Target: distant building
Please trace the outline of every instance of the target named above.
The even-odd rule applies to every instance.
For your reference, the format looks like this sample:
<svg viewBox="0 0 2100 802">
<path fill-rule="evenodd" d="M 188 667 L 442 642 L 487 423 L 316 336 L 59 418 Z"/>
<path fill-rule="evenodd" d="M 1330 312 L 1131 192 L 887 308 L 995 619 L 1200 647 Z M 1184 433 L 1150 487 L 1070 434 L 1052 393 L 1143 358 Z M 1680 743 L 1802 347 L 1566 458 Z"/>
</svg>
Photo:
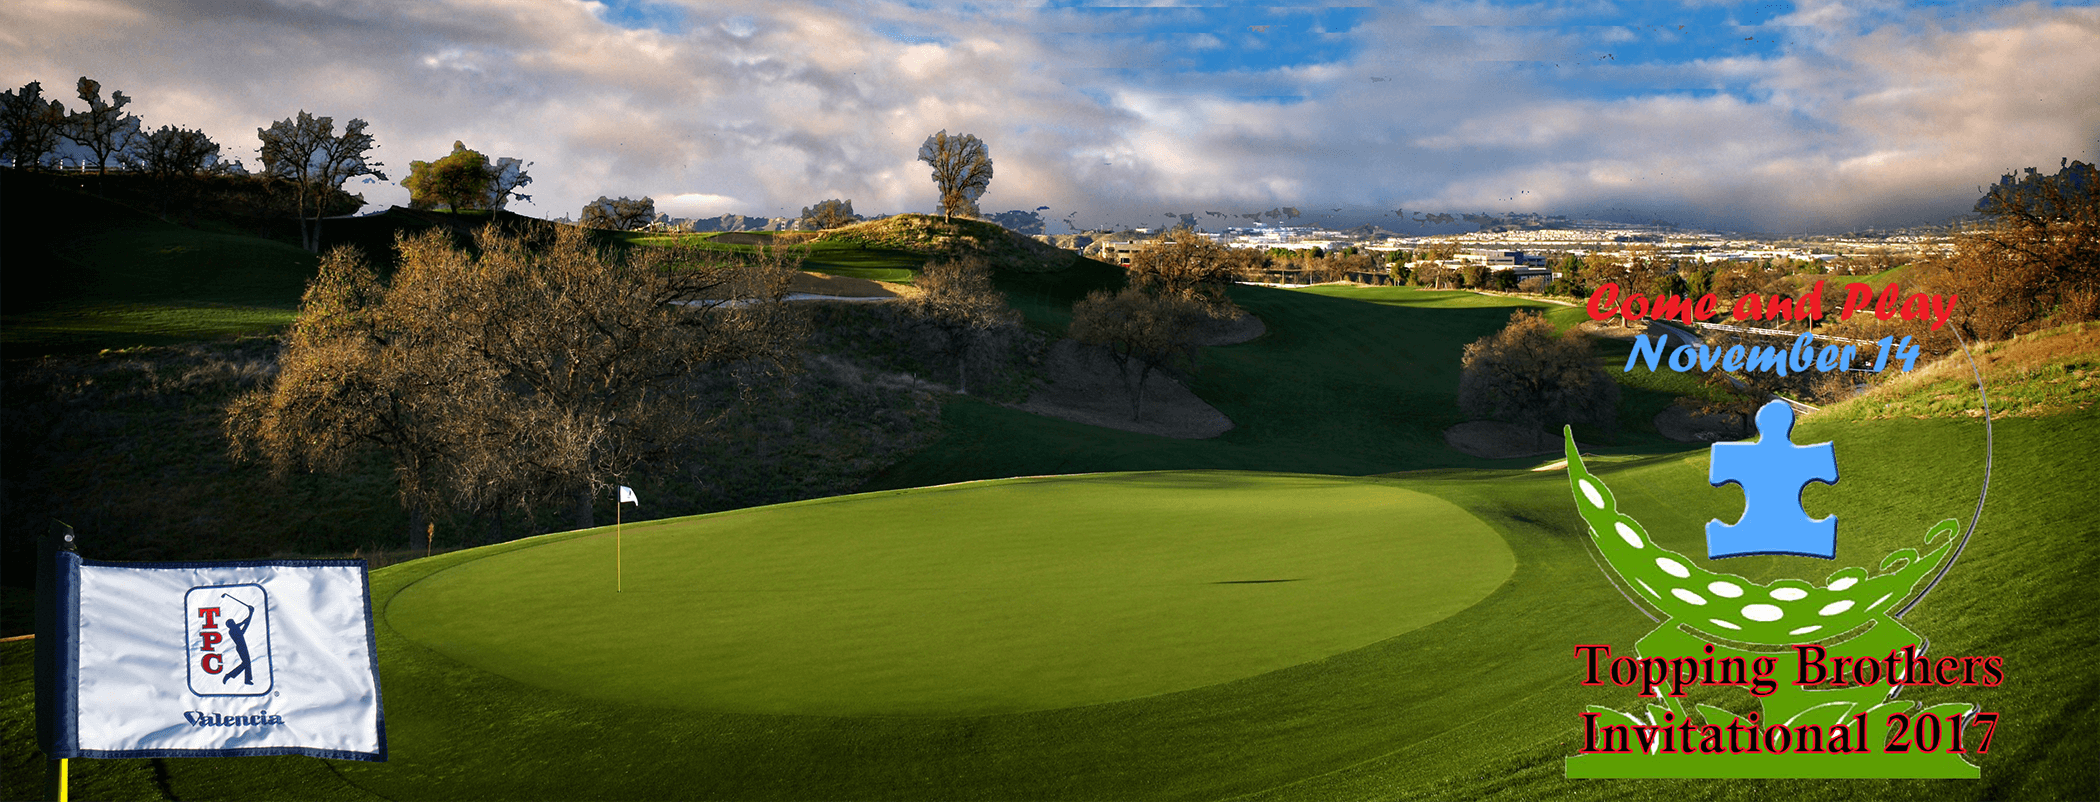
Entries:
<svg viewBox="0 0 2100 802">
<path fill-rule="evenodd" d="M 1123 240 L 1100 242 L 1097 259 L 1111 263 L 1126 266 L 1130 264 L 1132 255 L 1148 243 L 1138 241 Z"/>
<path fill-rule="evenodd" d="M 1545 256 L 1528 254 L 1520 250 L 1486 249 L 1471 249 L 1457 254 L 1460 263 L 1484 264 L 1492 271 L 1513 271 L 1518 280 L 1535 277 L 1542 277 L 1549 281 L 1554 278 Z"/>
</svg>

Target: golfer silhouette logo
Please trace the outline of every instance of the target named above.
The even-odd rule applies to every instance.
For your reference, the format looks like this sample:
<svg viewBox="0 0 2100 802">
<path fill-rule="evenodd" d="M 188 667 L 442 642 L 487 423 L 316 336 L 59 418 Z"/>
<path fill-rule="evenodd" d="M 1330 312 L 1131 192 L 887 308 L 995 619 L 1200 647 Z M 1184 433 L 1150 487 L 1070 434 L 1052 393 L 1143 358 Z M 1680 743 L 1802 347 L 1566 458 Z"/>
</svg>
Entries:
<svg viewBox="0 0 2100 802">
<path fill-rule="evenodd" d="M 243 676 L 245 685 L 254 685 L 254 680 L 251 657 L 246 636 L 247 631 L 254 618 L 255 608 L 227 594 L 221 593 L 222 597 L 246 608 L 246 616 L 237 621 L 229 619 L 226 626 L 237 653 L 240 663 L 222 679 L 222 683 L 230 683 L 235 676 Z"/>
<path fill-rule="evenodd" d="M 199 696 L 262 696 L 273 691 L 274 682 L 269 633 L 267 592 L 258 584 L 195 586 L 186 594 L 185 607 L 188 636 L 188 683 L 192 693 Z"/>
</svg>

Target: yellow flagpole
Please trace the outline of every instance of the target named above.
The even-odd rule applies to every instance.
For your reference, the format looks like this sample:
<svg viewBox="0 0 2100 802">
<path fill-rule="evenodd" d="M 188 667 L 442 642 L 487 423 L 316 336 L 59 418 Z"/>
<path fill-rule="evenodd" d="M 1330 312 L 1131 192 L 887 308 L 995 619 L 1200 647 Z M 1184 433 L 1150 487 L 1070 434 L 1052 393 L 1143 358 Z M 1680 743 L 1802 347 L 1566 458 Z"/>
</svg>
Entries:
<svg viewBox="0 0 2100 802">
<path fill-rule="evenodd" d="M 621 548 L 621 503 L 618 498 L 618 493 L 616 489 L 616 588 L 616 592 L 623 592 L 623 582 Z"/>
<path fill-rule="evenodd" d="M 69 766 L 68 759 L 63 758 L 60 761 L 59 776 L 58 802 L 68 802 L 69 796 Z"/>
</svg>

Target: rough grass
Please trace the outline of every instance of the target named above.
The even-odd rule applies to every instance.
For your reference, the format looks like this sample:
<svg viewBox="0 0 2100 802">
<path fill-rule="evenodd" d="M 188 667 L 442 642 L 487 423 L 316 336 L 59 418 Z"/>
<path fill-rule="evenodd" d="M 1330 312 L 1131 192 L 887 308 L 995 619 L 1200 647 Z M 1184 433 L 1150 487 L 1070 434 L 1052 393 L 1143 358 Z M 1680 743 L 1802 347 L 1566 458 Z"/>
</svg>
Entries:
<svg viewBox="0 0 2100 802">
<path fill-rule="evenodd" d="M 1984 410 L 1976 386 L 1980 369 L 1993 417 L 2036 417 L 2092 410 L 2100 395 L 2100 322 L 2085 322 L 2027 334 L 2001 341 L 1971 345 L 1971 358 L 1957 351 L 1911 372 L 1877 385 L 1858 396 L 1827 408 L 1823 413 L 1836 419 L 1861 420 L 1912 417 L 1981 416 Z"/>
</svg>

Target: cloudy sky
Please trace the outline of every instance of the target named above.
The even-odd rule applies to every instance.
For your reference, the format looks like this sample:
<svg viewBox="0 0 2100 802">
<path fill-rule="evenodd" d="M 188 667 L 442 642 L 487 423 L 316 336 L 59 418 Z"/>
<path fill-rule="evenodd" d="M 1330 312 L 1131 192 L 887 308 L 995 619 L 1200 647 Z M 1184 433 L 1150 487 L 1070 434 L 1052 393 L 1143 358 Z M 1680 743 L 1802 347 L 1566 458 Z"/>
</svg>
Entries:
<svg viewBox="0 0 2100 802">
<path fill-rule="evenodd" d="M 1769 232 L 1817 231 L 1942 222 L 1972 205 L 1981 187 L 2008 170 L 2100 156 L 2100 9 L 2090 4 L 1807 2 L 1394 3 L 1363 7 L 1102 7 L 711 0 L 10 0 L 0 4 L 0 84 L 42 81 L 48 96 L 68 97 L 81 74 L 128 93 L 145 124 L 199 127 L 253 167 L 257 128 L 300 111 L 369 121 L 389 177 L 449 152 L 451 143 L 532 162 L 525 214 L 560 218 L 600 195 L 650 196 L 671 215 L 791 215 L 823 198 L 851 198 L 859 212 L 933 211 L 937 197 L 916 149 L 936 129 L 978 135 L 997 165 L 984 210 L 1034 209 L 1081 226 L 1156 225 L 1185 212 L 1214 230 L 1232 215 L 1297 206 L 1304 222 L 1375 223 L 1406 231 L 1417 213 L 1536 213 Z M 375 205 L 406 201 L 397 183 L 351 184 Z"/>
</svg>

